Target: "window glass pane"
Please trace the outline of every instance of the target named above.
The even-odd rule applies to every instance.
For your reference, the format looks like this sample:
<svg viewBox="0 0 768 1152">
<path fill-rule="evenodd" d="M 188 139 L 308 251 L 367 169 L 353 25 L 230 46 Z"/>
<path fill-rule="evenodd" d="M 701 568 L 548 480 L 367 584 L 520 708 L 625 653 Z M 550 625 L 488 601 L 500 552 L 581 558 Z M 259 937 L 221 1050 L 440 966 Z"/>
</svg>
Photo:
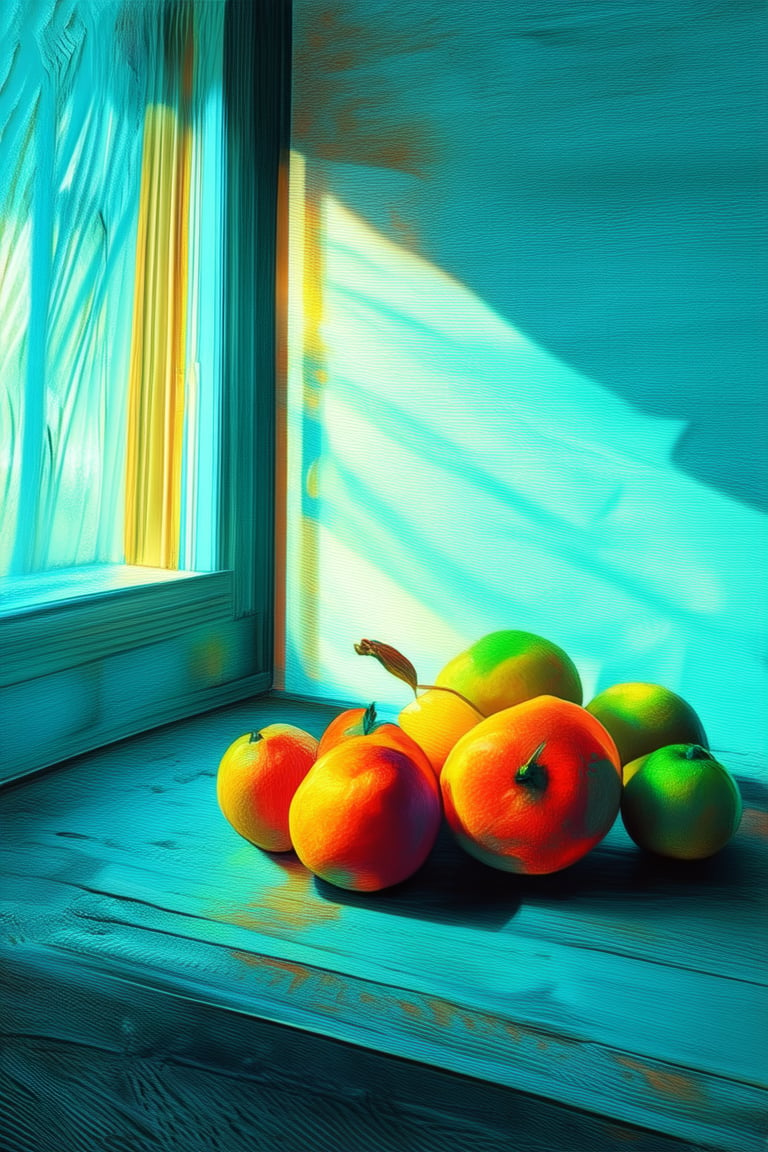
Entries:
<svg viewBox="0 0 768 1152">
<path fill-rule="evenodd" d="M 141 0 L 13 0 L 0 10 L 0 497 L 0 575 L 20 575 L 66 566 L 108 562 L 203 570 L 216 568 L 217 438 L 220 380 L 220 316 L 223 3 Z"/>
<path fill-rule="evenodd" d="M 561 644 L 578 664 L 587 698 L 614 682 L 661 682 L 692 700 L 715 746 L 768 755 L 764 710 L 767 584 L 765 325 L 760 316 L 765 284 L 765 217 L 757 180 L 764 15 L 737 5 L 703 24 L 693 7 L 670 23 L 668 6 L 484 4 L 417 2 L 395 10 L 377 0 L 324 8 L 312 0 L 295 0 L 289 347 L 284 488 L 287 494 L 284 683 L 292 691 L 403 706 L 409 689 L 352 649 L 363 636 L 391 643 L 410 657 L 427 683 L 450 657 L 487 632 L 503 628 L 532 630 Z"/>
</svg>

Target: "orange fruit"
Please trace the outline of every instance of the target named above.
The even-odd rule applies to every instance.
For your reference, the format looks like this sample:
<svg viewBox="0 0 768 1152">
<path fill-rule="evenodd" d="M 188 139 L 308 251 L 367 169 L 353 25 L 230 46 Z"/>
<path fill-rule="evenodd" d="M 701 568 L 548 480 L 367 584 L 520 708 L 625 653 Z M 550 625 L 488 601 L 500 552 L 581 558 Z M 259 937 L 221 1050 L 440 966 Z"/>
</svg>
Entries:
<svg viewBox="0 0 768 1152">
<path fill-rule="evenodd" d="M 695 744 L 676 744 L 660 748 L 632 763 L 632 771 L 625 783 L 621 803 L 622 820 L 628 833 L 638 846 L 662 856 L 688 860 L 703 859 L 713 855 L 728 843 L 737 830 L 742 814 L 742 799 L 736 781 L 729 771 L 702 746 Z"/>
<path fill-rule="evenodd" d="M 439 776 L 446 758 L 458 739 L 478 723 L 483 717 L 464 700 L 450 692 L 432 689 L 428 689 L 414 699 L 399 712 L 398 724 L 421 748 L 429 759 L 435 775 Z"/>
<path fill-rule="evenodd" d="M 423 770 L 436 775 L 428 758 L 417 742 L 399 725 L 387 722 L 376 724 L 375 719 L 375 707 L 372 703 L 367 709 L 359 708 L 350 709 L 340 714 L 327 726 L 320 739 L 317 756 L 318 759 L 333 747 L 353 737 L 364 736 L 371 742 L 397 748 L 413 759 Z"/>
<path fill-rule="evenodd" d="M 597 695 L 586 706 L 587 711 L 596 717 L 612 735 L 620 753 L 622 764 L 626 764 L 661 747 L 679 743 L 690 743 L 708 747 L 708 741 L 700 719 L 692 707 L 676 693 L 660 685 L 641 682 L 629 682 L 613 685 Z"/>
<path fill-rule="evenodd" d="M 241 736 L 228 747 L 220 762 L 217 775 L 217 798 L 222 813 L 237 832 L 252 843 L 267 851 L 278 852 L 291 850 L 288 820 L 290 803 L 297 788 L 315 762 L 318 741 L 306 731 L 289 724 L 275 723 Z"/>
<path fill-rule="evenodd" d="M 446 819 L 460 845 L 473 856 L 491 866 L 505 871 L 540 874 L 558 871 L 578 861 L 607 834 L 620 810 L 621 770 L 617 749 L 610 735 L 597 720 L 578 705 L 546 694 L 491 715 L 462 736 L 446 759 L 440 779 Z"/>
<path fill-rule="evenodd" d="M 318 749 L 318 758 L 332 747 L 346 739 L 361 735 L 367 735 L 376 728 L 376 717 L 375 704 L 371 703 L 367 708 L 359 707 L 344 710 L 327 725 L 320 738 Z"/>
<path fill-rule="evenodd" d="M 553 695 L 581 705 L 583 697 L 581 679 L 573 662 L 564 650 L 552 642 L 535 634 L 517 630 L 502 630 L 488 634 L 447 663 L 435 679 L 436 686 L 449 687 L 459 692 L 487 716 L 540 695 Z"/>
<path fill-rule="evenodd" d="M 349 739 L 328 750 L 316 763 L 298 787 L 290 807 L 289 820 L 290 836 L 299 859 L 316 875 L 339 888 L 367 892 L 388 888 L 410 877 L 424 863 L 436 839 L 441 820 L 441 804 L 437 780 L 428 765 L 426 771 L 405 752 L 366 735 Z"/>
</svg>

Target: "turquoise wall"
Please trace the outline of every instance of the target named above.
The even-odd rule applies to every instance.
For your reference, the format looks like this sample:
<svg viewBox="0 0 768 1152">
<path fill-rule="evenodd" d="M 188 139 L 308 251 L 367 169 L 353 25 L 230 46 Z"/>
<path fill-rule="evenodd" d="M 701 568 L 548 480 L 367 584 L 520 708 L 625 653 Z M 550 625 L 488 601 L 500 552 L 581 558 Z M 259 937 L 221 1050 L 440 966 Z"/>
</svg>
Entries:
<svg viewBox="0 0 768 1152">
<path fill-rule="evenodd" d="M 287 631 L 284 682 L 290 689 L 404 705 L 408 690 L 351 651 L 362 635 L 388 641 L 408 652 L 426 681 L 459 648 L 496 627 L 521 627 L 540 632 L 565 646 L 582 672 L 588 695 L 619 680 L 655 680 L 683 692 L 701 712 L 712 740 L 723 748 L 768 750 L 761 708 L 766 686 L 766 226 L 761 130 L 766 97 L 763 5 L 671 2 L 588 4 L 361 2 L 328 6 L 297 0 L 295 20 L 293 170 L 292 299 L 289 338 L 287 483 L 295 515 L 286 540 Z"/>
</svg>

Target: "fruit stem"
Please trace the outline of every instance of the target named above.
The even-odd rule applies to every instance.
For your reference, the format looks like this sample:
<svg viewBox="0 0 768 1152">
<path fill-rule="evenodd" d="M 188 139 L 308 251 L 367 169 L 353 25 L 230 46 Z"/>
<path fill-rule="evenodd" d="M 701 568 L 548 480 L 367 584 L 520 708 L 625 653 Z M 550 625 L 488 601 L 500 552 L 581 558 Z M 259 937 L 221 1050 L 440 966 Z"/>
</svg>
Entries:
<svg viewBox="0 0 768 1152">
<path fill-rule="evenodd" d="M 447 686 L 427 685 L 418 684 L 416 670 L 408 658 L 391 646 L 379 641 L 363 638 L 360 642 L 354 644 L 354 649 L 357 654 L 374 656 L 389 673 L 407 683 L 417 698 L 419 689 L 423 690 L 432 689 L 451 692 L 467 704 L 482 718 L 486 718 L 485 714 L 468 699 L 457 691 Z"/>
<path fill-rule="evenodd" d="M 483 712 L 465 696 L 456 690 L 447 686 L 418 684 L 417 683 L 416 688 L 422 690 L 433 690 L 449 692 L 457 697 L 470 707 L 482 718 L 487 718 Z"/>
<path fill-rule="evenodd" d="M 686 749 L 685 756 L 687 760 L 708 759 L 714 759 L 709 751 L 708 751 L 700 745 L 695 744 L 690 746 Z"/>
<path fill-rule="evenodd" d="M 366 709 L 362 719 L 362 731 L 363 735 L 368 735 L 376 726 L 376 715 L 375 702 L 372 702 Z"/>
<path fill-rule="evenodd" d="M 518 768 L 515 777 L 515 781 L 528 787 L 543 790 L 547 783 L 548 778 L 544 765 L 540 763 L 538 759 L 545 747 L 545 742 L 542 742 L 535 750 L 524 764 Z"/>
<path fill-rule="evenodd" d="M 412 690 L 416 692 L 417 675 L 414 667 L 408 659 L 396 649 L 391 646 L 379 641 L 363 638 L 360 642 L 354 644 L 354 650 L 359 655 L 370 655 L 377 659 L 390 674 L 406 682 Z"/>
</svg>

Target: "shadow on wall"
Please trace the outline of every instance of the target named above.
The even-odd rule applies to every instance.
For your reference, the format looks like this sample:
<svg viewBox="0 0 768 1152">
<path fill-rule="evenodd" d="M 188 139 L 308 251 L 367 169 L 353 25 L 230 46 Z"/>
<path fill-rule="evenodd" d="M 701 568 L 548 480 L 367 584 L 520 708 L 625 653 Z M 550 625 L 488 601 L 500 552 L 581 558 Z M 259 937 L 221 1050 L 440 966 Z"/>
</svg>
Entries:
<svg viewBox="0 0 768 1152">
<path fill-rule="evenodd" d="M 387 236 L 454 276 L 533 342 L 647 414 L 678 422 L 671 457 L 684 471 L 746 505 L 766 509 L 768 472 L 766 404 L 766 204 L 760 202 L 760 110 L 765 91 L 762 5 L 671 0 L 601 5 L 498 0 L 477 6 L 449 0 L 438 7 L 421 0 L 398 6 L 396 19 L 386 0 L 296 1 L 294 146 L 322 168 L 330 191 Z"/>
</svg>

